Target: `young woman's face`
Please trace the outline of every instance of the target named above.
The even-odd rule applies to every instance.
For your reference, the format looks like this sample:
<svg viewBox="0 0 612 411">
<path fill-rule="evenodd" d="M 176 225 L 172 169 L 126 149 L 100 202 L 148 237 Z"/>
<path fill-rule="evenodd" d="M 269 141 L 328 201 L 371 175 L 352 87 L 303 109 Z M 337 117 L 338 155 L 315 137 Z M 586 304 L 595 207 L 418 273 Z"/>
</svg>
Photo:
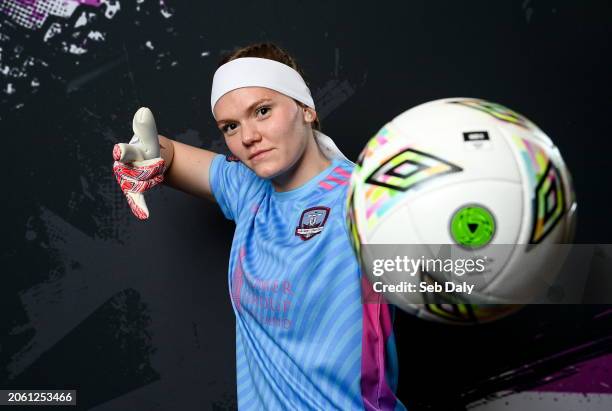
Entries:
<svg viewBox="0 0 612 411">
<path fill-rule="evenodd" d="M 272 178 L 281 175 L 293 167 L 303 154 L 311 132 L 310 124 L 316 114 L 310 109 L 301 107 L 291 98 L 270 89 L 259 87 L 246 87 L 231 91 L 220 98 L 214 108 L 217 123 L 231 152 L 242 162 L 262 178 Z"/>
</svg>

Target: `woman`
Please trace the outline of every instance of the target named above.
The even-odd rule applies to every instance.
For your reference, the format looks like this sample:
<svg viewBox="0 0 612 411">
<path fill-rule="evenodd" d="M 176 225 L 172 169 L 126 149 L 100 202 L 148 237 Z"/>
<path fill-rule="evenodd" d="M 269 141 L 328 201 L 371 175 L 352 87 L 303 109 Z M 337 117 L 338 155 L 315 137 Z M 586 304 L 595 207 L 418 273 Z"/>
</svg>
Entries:
<svg viewBox="0 0 612 411">
<path fill-rule="evenodd" d="M 273 44 L 257 44 L 238 50 L 224 59 L 214 76 L 211 97 L 213 115 L 233 156 L 226 157 L 159 136 L 161 158 L 150 162 L 144 172 L 116 161 L 115 172 L 123 190 L 142 192 L 161 182 L 186 192 L 216 201 L 226 217 L 237 223 L 229 263 L 229 283 L 233 308 L 236 316 L 236 347 L 238 403 L 240 409 L 404 409 L 394 395 L 397 372 L 394 341 L 389 310 L 385 304 L 361 304 L 360 270 L 350 244 L 346 224 L 346 196 L 353 164 L 344 157 L 329 138 L 318 131 L 317 113 L 309 90 L 292 58 Z M 117 146 L 114 151 L 115 160 L 121 158 L 121 149 Z M 131 202 L 135 214 L 142 216 L 142 212 Z M 135 175 L 146 175 L 138 182 Z"/>
</svg>

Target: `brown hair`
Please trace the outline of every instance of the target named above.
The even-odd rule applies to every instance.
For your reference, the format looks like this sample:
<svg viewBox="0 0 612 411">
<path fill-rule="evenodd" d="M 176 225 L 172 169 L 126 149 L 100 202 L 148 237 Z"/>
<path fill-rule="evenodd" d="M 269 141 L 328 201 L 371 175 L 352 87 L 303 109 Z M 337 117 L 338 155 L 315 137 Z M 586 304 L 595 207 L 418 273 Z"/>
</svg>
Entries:
<svg viewBox="0 0 612 411">
<path fill-rule="evenodd" d="M 303 78 L 305 77 L 302 71 L 299 67 L 294 59 L 284 50 L 272 43 L 264 42 L 249 45 L 238 49 L 223 56 L 223 57 L 219 63 L 219 66 L 236 59 L 244 57 L 256 57 L 270 59 L 284 64 L 296 70 Z M 320 130 L 320 122 L 318 116 L 317 116 L 312 124 L 312 128 L 315 130 Z M 303 103 L 296 101 L 301 107 L 306 107 Z"/>
</svg>

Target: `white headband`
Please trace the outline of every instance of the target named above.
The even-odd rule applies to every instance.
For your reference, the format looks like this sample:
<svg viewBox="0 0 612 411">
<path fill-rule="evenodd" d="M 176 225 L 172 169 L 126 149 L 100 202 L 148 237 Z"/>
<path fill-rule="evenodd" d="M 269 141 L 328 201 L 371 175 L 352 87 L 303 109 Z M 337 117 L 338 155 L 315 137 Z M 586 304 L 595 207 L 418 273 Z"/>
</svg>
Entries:
<svg viewBox="0 0 612 411">
<path fill-rule="evenodd" d="M 214 106 L 222 96 L 231 91 L 239 88 L 256 86 L 272 89 L 292 98 L 315 110 L 315 106 L 310 91 L 300 74 L 295 70 L 284 64 L 270 59 L 250 57 L 243 57 L 231 61 L 218 68 L 214 74 L 211 95 L 211 109 L 214 117 Z"/>
<path fill-rule="evenodd" d="M 255 86 L 268 88 L 279 92 L 315 109 L 315 105 L 309 89 L 301 76 L 297 71 L 282 63 L 270 59 L 249 57 L 244 57 L 233 60 L 219 67 L 214 75 L 211 96 L 211 109 L 214 117 L 214 106 L 221 97 L 227 93 L 238 88 Z M 341 158 L 348 160 L 335 144 L 331 138 L 318 131 L 314 130 L 315 140 L 325 156 L 330 159 Z"/>
</svg>

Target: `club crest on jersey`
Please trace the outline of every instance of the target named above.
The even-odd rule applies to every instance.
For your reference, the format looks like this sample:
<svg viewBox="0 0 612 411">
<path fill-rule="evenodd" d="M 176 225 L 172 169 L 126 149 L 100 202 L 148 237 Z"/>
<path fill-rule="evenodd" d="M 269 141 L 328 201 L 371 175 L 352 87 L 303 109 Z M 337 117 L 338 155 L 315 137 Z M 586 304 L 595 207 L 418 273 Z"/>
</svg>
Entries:
<svg viewBox="0 0 612 411">
<path fill-rule="evenodd" d="M 295 235 L 300 237 L 304 242 L 321 233 L 329 215 L 330 211 L 329 207 L 319 206 L 306 209 L 302 213 L 298 225 L 295 230 Z"/>
</svg>

